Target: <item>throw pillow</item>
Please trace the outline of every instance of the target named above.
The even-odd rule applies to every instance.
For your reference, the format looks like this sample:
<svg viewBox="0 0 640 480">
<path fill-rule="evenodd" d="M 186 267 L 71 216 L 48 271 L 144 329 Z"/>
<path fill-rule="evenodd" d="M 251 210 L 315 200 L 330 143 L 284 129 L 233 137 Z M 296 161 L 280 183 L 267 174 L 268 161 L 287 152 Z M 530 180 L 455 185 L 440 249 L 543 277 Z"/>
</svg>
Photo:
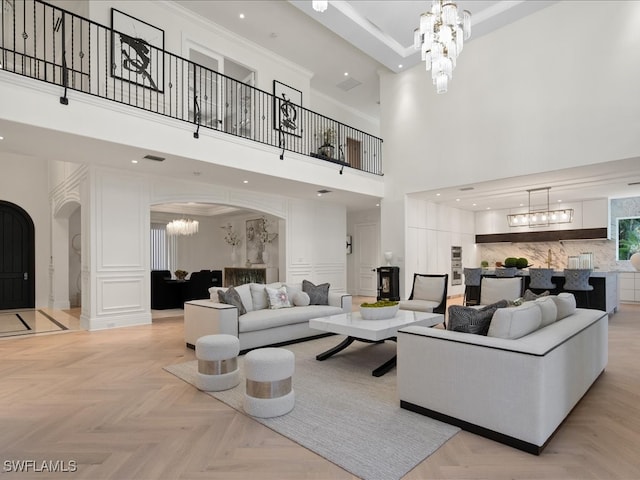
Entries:
<svg viewBox="0 0 640 480">
<path fill-rule="evenodd" d="M 310 299 L 310 305 L 328 305 L 328 295 L 330 284 L 328 283 L 321 284 L 316 286 L 313 283 L 303 279 L 302 286 L 302 290 L 309 295 Z"/>
<path fill-rule="evenodd" d="M 265 288 L 265 284 L 251 284 L 250 289 L 252 300 L 254 310 L 258 310 L 265 309 L 269 308 L 269 300 Z"/>
<path fill-rule="evenodd" d="M 457 305 L 450 306 L 448 310 L 448 318 L 447 329 L 458 332 L 475 334 L 480 335 L 486 335 L 488 331 L 493 316 L 497 309 L 506 307 L 508 303 L 505 299 L 479 309 Z"/>
<path fill-rule="evenodd" d="M 555 303 L 551 297 L 547 296 L 535 300 L 534 303 L 538 305 L 541 311 L 542 317 L 540 328 L 547 326 L 555 322 L 557 318 L 557 308 Z"/>
<path fill-rule="evenodd" d="M 308 294 L 305 292 L 300 291 L 296 292 L 292 298 L 293 305 L 296 306 L 308 306 L 310 303 L 310 298 Z"/>
<path fill-rule="evenodd" d="M 247 313 L 239 294 L 234 287 L 230 287 L 224 292 L 218 289 L 219 302 L 227 304 L 232 305 L 238 308 L 238 317 Z"/>
<path fill-rule="evenodd" d="M 531 302 L 529 302 L 517 307 L 505 308 L 497 309 L 491 321 L 487 336 L 508 339 L 516 339 L 524 336 L 534 331 L 540 327 L 542 319 L 542 314 L 539 306 Z"/>
<path fill-rule="evenodd" d="M 573 293 L 563 292 L 555 296 L 551 297 L 555 303 L 557 308 L 557 316 L 556 320 L 560 320 L 576 312 L 576 302 Z"/>
<path fill-rule="evenodd" d="M 269 309 L 275 309 L 293 307 L 288 297 L 286 287 L 282 286 L 282 287 L 276 289 L 268 287 L 264 287 L 266 292 L 269 300 Z"/>
<path fill-rule="evenodd" d="M 535 293 L 528 289 L 524 292 L 523 299 L 526 303 L 526 301 L 532 301 L 542 297 L 548 296 L 550 293 L 549 291 L 545 291 L 539 294 L 535 294 Z"/>
</svg>

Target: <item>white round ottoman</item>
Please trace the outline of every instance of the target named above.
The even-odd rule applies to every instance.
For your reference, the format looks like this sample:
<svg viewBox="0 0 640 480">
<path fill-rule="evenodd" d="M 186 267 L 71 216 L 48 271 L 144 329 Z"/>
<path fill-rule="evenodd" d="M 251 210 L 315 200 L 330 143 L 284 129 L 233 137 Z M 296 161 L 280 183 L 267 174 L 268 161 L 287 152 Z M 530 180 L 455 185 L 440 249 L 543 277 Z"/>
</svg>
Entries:
<svg viewBox="0 0 640 480">
<path fill-rule="evenodd" d="M 196 357 L 198 360 L 198 369 L 196 385 L 200 390 L 207 391 L 220 391 L 229 389 L 234 387 L 240 383 L 240 372 L 238 367 L 239 339 L 233 335 L 221 334 L 207 335 L 197 339 L 195 347 Z"/>
<path fill-rule="evenodd" d="M 294 372 L 294 362 L 295 358 L 293 352 L 280 348 L 259 348 L 247 353 L 244 360 L 244 367 L 246 379 L 246 391 L 243 404 L 245 412 L 252 416 L 264 418 L 280 416 L 289 412 L 293 409 L 295 401 L 295 394 L 292 387 L 292 376 Z"/>
</svg>

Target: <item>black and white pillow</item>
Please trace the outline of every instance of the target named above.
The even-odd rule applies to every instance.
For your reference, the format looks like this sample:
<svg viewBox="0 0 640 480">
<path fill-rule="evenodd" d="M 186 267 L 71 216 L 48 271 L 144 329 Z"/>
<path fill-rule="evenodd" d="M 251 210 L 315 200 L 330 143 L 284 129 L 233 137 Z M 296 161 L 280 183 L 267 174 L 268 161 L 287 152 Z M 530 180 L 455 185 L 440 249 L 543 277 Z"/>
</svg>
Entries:
<svg viewBox="0 0 640 480">
<path fill-rule="evenodd" d="M 543 292 L 539 294 L 535 294 L 535 293 L 528 289 L 527 289 L 522 297 L 524 301 L 532 301 L 542 297 L 548 296 L 550 293 L 548 290 Z"/>
<path fill-rule="evenodd" d="M 302 286 L 302 290 L 309 295 L 310 301 L 309 305 L 328 305 L 328 295 L 330 284 L 328 283 L 321 284 L 316 286 L 313 283 L 303 279 Z"/>
<path fill-rule="evenodd" d="M 486 336 L 490 326 L 493 315 L 498 308 L 504 308 L 508 306 L 506 299 L 501 301 L 491 304 L 479 309 L 456 305 L 450 306 L 448 310 L 448 318 L 447 329 L 453 331 L 482 335 Z"/>
<path fill-rule="evenodd" d="M 242 302 L 241 298 L 238 292 L 233 287 L 229 287 L 225 292 L 218 290 L 218 297 L 220 302 L 223 303 L 235 306 L 238 308 L 238 316 L 244 315 L 247 312 L 245 307 Z"/>
</svg>

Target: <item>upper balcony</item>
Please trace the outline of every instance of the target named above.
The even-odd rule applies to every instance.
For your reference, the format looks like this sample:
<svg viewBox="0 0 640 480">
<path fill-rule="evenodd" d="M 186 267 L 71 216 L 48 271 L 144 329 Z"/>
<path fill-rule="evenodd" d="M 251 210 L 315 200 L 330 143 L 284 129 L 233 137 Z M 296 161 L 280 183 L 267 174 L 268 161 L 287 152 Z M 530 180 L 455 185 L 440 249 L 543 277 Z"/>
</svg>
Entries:
<svg viewBox="0 0 640 480">
<path fill-rule="evenodd" d="M 0 50 L 1 69 L 63 87 L 62 103 L 67 102 L 67 88 L 192 124 L 193 136 L 198 139 L 201 129 L 209 129 L 275 147 L 283 153 L 289 151 L 376 175 L 382 175 L 382 139 L 302 107 L 298 90 L 274 81 L 274 95 L 164 50 L 164 41 L 154 35 L 154 27 L 112 9 L 112 29 L 68 11 L 37 0 L 17 0 L 13 2 L 3 2 L 1 13 L 2 32 Z M 137 21 L 135 28 L 130 26 Z"/>
</svg>

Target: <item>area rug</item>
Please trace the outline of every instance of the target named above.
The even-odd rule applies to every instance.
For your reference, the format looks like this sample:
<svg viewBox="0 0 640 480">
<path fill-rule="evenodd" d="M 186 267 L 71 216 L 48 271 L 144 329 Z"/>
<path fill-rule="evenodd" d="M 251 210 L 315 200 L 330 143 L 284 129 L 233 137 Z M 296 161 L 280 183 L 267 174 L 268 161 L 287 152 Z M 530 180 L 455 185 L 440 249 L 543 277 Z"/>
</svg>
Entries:
<svg viewBox="0 0 640 480">
<path fill-rule="evenodd" d="M 41 310 L 23 310 L 19 311 L 8 311 L 0 312 L 0 337 L 8 337 L 66 330 L 67 328 Z"/>
<path fill-rule="evenodd" d="M 399 479 L 434 452 L 457 432 L 457 428 L 400 408 L 396 390 L 396 374 L 394 370 L 379 378 L 373 377 L 370 372 L 395 354 L 396 345 L 392 342 L 376 345 L 355 343 L 343 351 L 322 362 L 315 360 L 315 356 L 343 340 L 343 336 L 334 336 L 284 347 L 295 353 L 296 361 L 293 383 L 296 399 L 294 410 L 281 417 L 255 420 L 325 458 L 364 480 L 386 480 Z M 212 396 L 241 412 L 245 386 L 244 381 L 234 388 L 223 392 L 208 392 Z M 166 367 L 164 369 L 194 386 L 197 370 L 197 360 Z M 243 380 L 243 355 L 239 362 Z"/>
</svg>

